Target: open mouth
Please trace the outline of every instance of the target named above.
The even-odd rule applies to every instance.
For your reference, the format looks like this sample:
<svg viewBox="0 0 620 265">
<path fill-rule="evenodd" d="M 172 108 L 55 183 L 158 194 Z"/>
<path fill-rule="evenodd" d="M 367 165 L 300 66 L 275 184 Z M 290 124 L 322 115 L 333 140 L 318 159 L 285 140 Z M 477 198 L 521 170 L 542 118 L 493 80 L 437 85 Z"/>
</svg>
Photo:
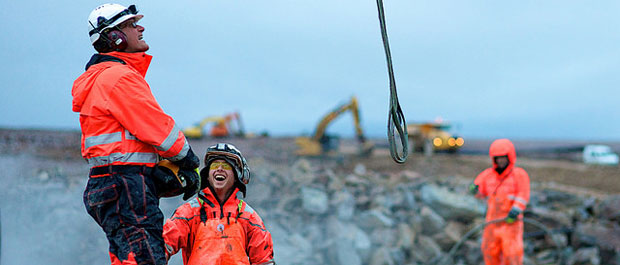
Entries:
<svg viewBox="0 0 620 265">
<path fill-rule="evenodd" d="M 216 181 L 224 181 L 226 178 L 226 176 L 219 174 L 217 175 L 215 175 L 214 178 Z"/>
</svg>

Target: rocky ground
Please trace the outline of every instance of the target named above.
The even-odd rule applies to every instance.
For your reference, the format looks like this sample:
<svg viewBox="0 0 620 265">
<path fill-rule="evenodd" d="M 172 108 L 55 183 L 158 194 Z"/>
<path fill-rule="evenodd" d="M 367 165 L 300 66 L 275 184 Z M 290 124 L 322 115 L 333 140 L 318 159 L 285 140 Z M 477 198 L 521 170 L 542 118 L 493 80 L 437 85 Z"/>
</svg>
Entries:
<svg viewBox="0 0 620 265">
<path fill-rule="evenodd" d="M 410 156 L 404 165 L 393 163 L 386 148 L 378 148 L 371 157 L 356 157 L 348 150 L 355 150 L 344 141 L 341 149 L 346 153 L 326 158 L 301 158 L 294 156 L 295 145 L 292 138 L 256 138 L 252 139 L 224 139 L 238 146 L 249 160 L 253 175 L 248 191 L 247 201 L 258 211 L 274 238 L 275 257 L 278 264 L 481 264 L 479 231 L 483 223 L 484 203 L 468 195 L 465 188 L 481 170 L 489 166 L 489 157 L 471 152 L 454 155 L 441 154 L 430 157 L 415 154 Z M 109 264 L 105 235 L 85 212 L 82 202 L 82 192 L 86 182 L 87 165 L 79 156 L 79 133 L 73 132 L 26 131 L 0 130 L 0 176 L 1 264 Z M 589 166 L 570 159 L 542 159 L 529 152 L 517 161 L 530 175 L 532 183 L 531 201 L 526 212 L 526 264 L 615 264 L 620 264 L 620 169 L 616 167 Z M 179 198 L 161 200 L 161 207 L 167 217 L 182 202 Z M 217 141 L 212 139 L 191 141 L 194 150 L 202 156 L 207 146 Z M 181 264 L 179 254 L 169 264 Z M 478 142 L 483 151 L 489 145 L 485 142 Z"/>
</svg>

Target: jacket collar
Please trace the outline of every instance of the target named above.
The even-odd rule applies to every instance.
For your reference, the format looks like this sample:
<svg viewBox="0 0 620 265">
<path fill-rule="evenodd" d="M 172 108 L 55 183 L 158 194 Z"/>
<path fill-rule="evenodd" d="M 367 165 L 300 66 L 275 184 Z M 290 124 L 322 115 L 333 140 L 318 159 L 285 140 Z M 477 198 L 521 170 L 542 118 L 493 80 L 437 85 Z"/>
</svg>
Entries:
<svg viewBox="0 0 620 265">
<path fill-rule="evenodd" d="M 121 52 L 113 51 L 115 52 L 103 53 L 99 54 L 102 55 L 111 56 L 120 59 L 140 73 L 143 77 L 145 76 L 153 56 L 147 54 L 143 52 L 137 53 L 131 53 Z"/>
<path fill-rule="evenodd" d="M 238 188 L 234 188 L 233 192 L 231 194 L 226 200 L 226 201 L 221 204 L 220 203 L 215 195 L 211 189 L 212 188 L 206 187 L 201 191 L 199 192 L 198 197 L 203 200 L 211 207 L 216 207 L 214 206 L 218 205 L 222 207 L 229 205 L 231 205 L 236 206 L 238 202 L 237 194 L 240 190 Z"/>
</svg>

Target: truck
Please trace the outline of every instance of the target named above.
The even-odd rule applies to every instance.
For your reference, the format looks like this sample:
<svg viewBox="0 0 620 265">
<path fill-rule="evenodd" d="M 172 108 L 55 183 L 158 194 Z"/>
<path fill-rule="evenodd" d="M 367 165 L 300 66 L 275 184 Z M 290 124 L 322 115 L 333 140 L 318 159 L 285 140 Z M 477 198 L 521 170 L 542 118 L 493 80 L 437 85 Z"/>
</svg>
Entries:
<svg viewBox="0 0 620 265">
<path fill-rule="evenodd" d="M 613 152 L 610 146 L 597 144 L 592 144 L 584 146 L 583 155 L 583 159 L 584 163 L 589 164 L 612 165 L 618 165 L 619 161 L 619 158 L 617 154 Z"/>
<path fill-rule="evenodd" d="M 421 152 L 428 153 L 441 152 L 456 153 L 464 144 L 464 138 L 451 133 L 452 124 L 442 121 L 435 121 L 433 122 L 409 122 L 407 126 L 407 133 L 408 133 L 410 149 L 414 152 Z"/>
</svg>

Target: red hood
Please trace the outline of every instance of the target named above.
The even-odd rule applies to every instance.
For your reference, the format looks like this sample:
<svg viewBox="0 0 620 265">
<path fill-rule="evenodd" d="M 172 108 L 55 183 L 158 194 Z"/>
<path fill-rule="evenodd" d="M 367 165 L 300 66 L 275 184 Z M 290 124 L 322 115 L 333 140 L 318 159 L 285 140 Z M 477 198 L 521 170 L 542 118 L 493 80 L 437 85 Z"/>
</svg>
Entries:
<svg viewBox="0 0 620 265">
<path fill-rule="evenodd" d="M 72 103 L 74 112 L 80 112 L 84 101 L 93 87 L 96 79 L 104 70 L 120 63 L 116 62 L 105 61 L 100 63 L 97 62 L 93 62 L 92 58 L 87 67 L 86 72 L 79 76 L 74 82 L 72 89 L 73 102 Z M 98 55 L 105 55 L 115 57 L 120 59 L 144 77 L 152 60 L 152 56 L 142 53 L 109 52 L 111 53 L 103 53 Z"/>
<path fill-rule="evenodd" d="M 493 164 L 493 168 L 496 169 L 497 165 L 493 158 L 496 156 L 507 156 L 509 160 L 509 163 L 506 169 L 502 172 L 501 176 L 507 175 L 513 169 L 516 162 L 516 153 L 515 148 L 513 144 L 510 140 L 506 139 L 498 139 L 493 142 L 490 147 L 489 151 L 489 155 L 491 159 Z"/>
</svg>

